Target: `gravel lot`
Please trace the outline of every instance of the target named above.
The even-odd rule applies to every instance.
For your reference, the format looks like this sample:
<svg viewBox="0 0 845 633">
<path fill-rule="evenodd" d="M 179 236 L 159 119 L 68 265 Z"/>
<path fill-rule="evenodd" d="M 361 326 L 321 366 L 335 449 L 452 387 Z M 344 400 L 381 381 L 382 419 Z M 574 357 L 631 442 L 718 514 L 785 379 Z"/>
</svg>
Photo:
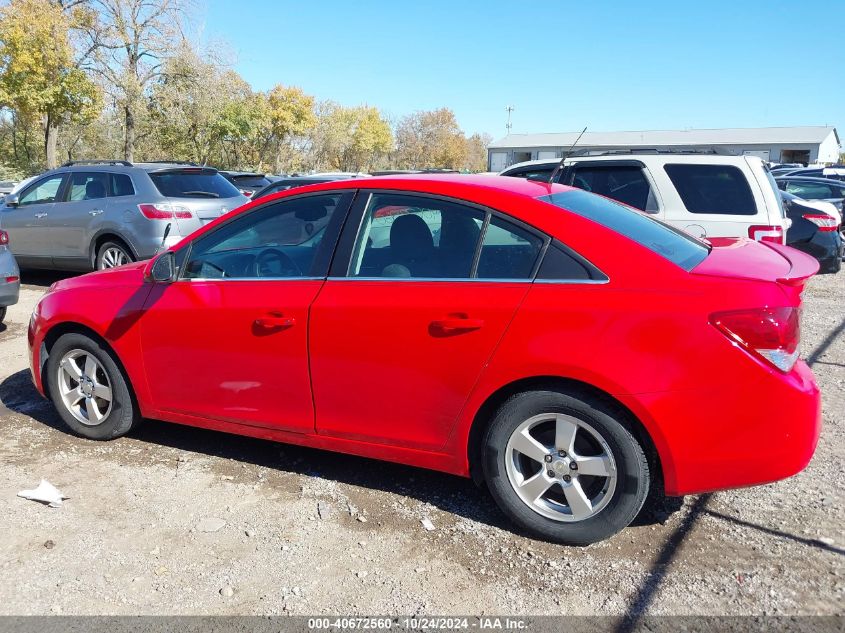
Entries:
<svg viewBox="0 0 845 633">
<path fill-rule="evenodd" d="M 824 428 L 817 453 L 806 471 L 789 480 L 767 486 L 667 501 L 661 510 L 611 540 L 585 548 L 568 548 L 517 536 L 486 494 L 468 481 L 437 473 L 152 421 L 147 422 L 131 436 L 105 444 L 68 435 L 51 406 L 39 396 L 30 383 L 26 354 L 26 326 L 33 304 L 55 277 L 25 275 L 20 304 L 10 309 L 7 326 L 0 331 L 0 614 L 491 614 L 842 614 L 845 601 L 845 502 L 845 273 L 814 278 L 805 294 L 803 349 L 818 378 L 824 398 Z M 55 510 L 15 496 L 18 491 L 35 486 L 43 476 L 71 498 Z M 435 529 L 424 529 L 423 518 L 429 518 Z"/>
</svg>

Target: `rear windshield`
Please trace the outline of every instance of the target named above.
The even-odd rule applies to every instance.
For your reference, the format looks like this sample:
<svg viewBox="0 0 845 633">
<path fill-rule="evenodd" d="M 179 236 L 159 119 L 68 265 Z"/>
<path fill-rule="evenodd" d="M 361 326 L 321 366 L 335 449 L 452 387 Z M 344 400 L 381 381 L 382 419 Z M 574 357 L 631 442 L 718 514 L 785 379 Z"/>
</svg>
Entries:
<svg viewBox="0 0 845 633">
<path fill-rule="evenodd" d="M 540 197 L 539 199 L 594 221 L 631 239 L 682 268 L 689 271 L 703 261 L 709 253 L 709 246 L 685 233 L 631 208 L 603 197 L 577 189 L 567 191 Z"/>
<path fill-rule="evenodd" d="M 174 170 L 163 172 L 153 172 L 149 174 L 154 184 L 160 193 L 167 197 L 200 198 L 229 198 L 241 195 L 239 191 L 227 180 L 217 172 L 183 171 Z"/>
<path fill-rule="evenodd" d="M 230 177 L 231 179 L 237 187 L 242 187 L 254 189 L 262 188 L 270 184 L 272 182 L 264 176 L 260 175 L 236 175 Z"/>
</svg>

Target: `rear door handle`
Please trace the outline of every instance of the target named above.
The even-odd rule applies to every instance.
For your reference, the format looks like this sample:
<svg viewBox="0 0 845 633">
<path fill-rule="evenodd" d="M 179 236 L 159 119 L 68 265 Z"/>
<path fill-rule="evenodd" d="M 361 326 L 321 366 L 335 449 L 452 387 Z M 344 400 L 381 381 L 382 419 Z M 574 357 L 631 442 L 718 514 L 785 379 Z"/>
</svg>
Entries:
<svg viewBox="0 0 845 633">
<path fill-rule="evenodd" d="M 481 328 L 485 325 L 483 320 L 470 318 L 464 314 L 453 314 L 445 318 L 432 321 L 431 327 L 443 333 L 453 333 L 476 330 Z"/>
<path fill-rule="evenodd" d="M 94 209 L 90 211 L 89 210 L 89 215 L 94 216 L 104 213 L 102 209 Z"/>
<path fill-rule="evenodd" d="M 43 213 L 38 213 L 34 214 L 34 217 L 40 219 L 46 217 L 47 217 L 48 214 L 45 212 L 41 212 Z"/>
<path fill-rule="evenodd" d="M 280 312 L 271 312 L 266 316 L 255 319 L 254 326 L 263 330 L 278 330 L 290 328 L 295 325 L 295 318 L 291 317 L 286 317 Z"/>
</svg>

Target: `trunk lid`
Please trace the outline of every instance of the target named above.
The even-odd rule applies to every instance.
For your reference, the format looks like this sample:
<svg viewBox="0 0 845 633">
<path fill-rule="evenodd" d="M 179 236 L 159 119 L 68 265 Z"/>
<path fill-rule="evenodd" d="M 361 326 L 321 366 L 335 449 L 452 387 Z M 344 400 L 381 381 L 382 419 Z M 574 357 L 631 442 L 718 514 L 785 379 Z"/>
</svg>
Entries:
<svg viewBox="0 0 845 633">
<path fill-rule="evenodd" d="M 167 201 L 176 206 L 183 207 L 191 212 L 191 218 L 181 218 L 177 215 L 174 228 L 177 229 L 179 235 L 186 236 L 203 226 L 234 209 L 250 201 L 244 196 L 238 195 L 233 197 L 225 198 L 169 197 Z"/>
<path fill-rule="evenodd" d="M 691 271 L 692 274 L 710 276 L 775 282 L 785 286 L 802 288 L 807 280 L 818 272 L 819 264 L 813 257 L 787 246 L 770 242 L 759 242 L 744 238 L 711 238 L 712 249 L 708 256 Z"/>
</svg>

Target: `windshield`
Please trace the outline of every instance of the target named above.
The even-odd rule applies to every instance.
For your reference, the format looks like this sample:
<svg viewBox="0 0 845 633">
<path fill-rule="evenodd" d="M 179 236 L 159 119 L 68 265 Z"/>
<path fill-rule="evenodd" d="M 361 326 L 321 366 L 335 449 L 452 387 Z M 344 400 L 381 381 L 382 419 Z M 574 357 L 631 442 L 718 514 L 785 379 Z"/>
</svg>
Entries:
<svg viewBox="0 0 845 633">
<path fill-rule="evenodd" d="M 539 197 L 538 199 L 587 218 L 631 239 L 682 268 L 689 271 L 706 258 L 710 249 L 705 243 L 681 231 L 632 208 L 603 197 L 578 189 Z"/>
<path fill-rule="evenodd" d="M 164 172 L 153 172 L 149 174 L 154 184 L 160 193 L 166 197 L 199 198 L 230 198 L 240 196 L 239 190 L 217 172 L 211 171 L 172 170 Z"/>
</svg>

